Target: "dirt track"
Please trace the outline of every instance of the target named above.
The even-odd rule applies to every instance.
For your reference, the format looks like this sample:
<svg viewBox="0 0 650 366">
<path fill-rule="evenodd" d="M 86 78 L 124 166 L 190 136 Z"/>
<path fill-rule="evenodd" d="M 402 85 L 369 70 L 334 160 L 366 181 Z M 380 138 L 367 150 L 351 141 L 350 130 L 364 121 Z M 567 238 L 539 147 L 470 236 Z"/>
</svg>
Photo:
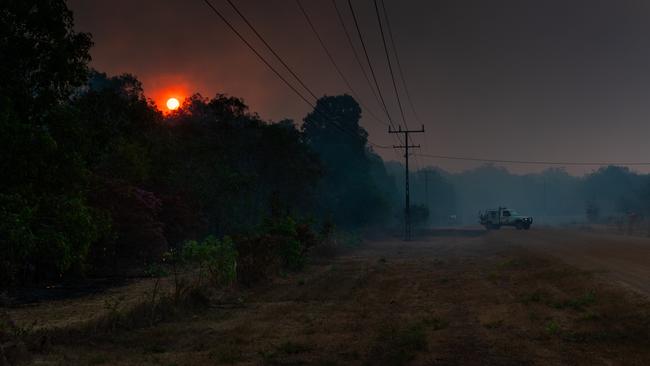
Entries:
<svg viewBox="0 0 650 366">
<path fill-rule="evenodd" d="M 550 254 L 570 264 L 585 270 L 601 272 L 602 276 L 610 279 L 637 292 L 650 296 L 650 238 L 644 238 L 609 234 L 562 230 L 534 230 L 524 236 L 520 235 L 515 231 L 505 231 L 494 234 L 501 240 Z"/>
<path fill-rule="evenodd" d="M 600 263 L 608 257 L 616 263 L 627 258 L 622 252 L 603 251 L 610 239 L 598 241 L 592 250 L 588 244 L 597 240 L 586 234 L 557 232 L 503 230 L 484 235 L 479 231 L 437 232 L 425 238 L 407 243 L 394 239 L 372 241 L 350 254 L 313 263 L 306 272 L 282 278 L 267 286 L 242 292 L 243 308 L 217 308 L 186 318 L 149 327 L 54 344 L 47 352 L 36 357 L 39 364 L 148 365 L 212 365 L 217 364 L 268 365 L 406 365 L 650 365 L 650 306 L 647 299 L 601 278 L 619 278 L 631 287 L 642 289 L 648 284 L 633 281 L 638 270 L 626 271 L 644 264 L 639 254 L 629 255 L 631 265 Z M 647 253 L 642 240 L 616 239 L 616 243 L 624 242 L 639 253 Z M 588 270 L 571 267 L 548 255 L 558 255 Z M 56 312 L 56 304 L 50 304 L 50 311 Z M 27 319 L 24 309 L 18 318 Z"/>
</svg>

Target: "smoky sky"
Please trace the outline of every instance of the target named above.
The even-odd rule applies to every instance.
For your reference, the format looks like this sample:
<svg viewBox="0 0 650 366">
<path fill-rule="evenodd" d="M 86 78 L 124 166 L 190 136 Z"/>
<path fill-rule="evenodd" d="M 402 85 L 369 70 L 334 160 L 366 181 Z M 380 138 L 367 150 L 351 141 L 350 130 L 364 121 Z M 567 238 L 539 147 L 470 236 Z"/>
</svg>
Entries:
<svg viewBox="0 0 650 366">
<path fill-rule="evenodd" d="M 421 153 L 514 160 L 650 162 L 650 123 L 650 2 L 643 0 L 483 0 L 409 1 L 385 0 L 405 77 L 415 109 L 427 132 L 413 137 L 414 142 L 422 145 Z M 146 94 L 158 102 L 171 91 L 186 96 L 197 91 L 208 97 L 220 92 L 241 97 L 263 118 L 277 121 L 288 117 L 299 122 L 310 109 L 267 69 L 200 0 L 69 0 L 68 4 L 75 14 L 76 28 L 93 34 L 92 67 L 110 74 L 133 73 L 143 82 Z M 320 47 L 294 0 L 237 0 L 242 11 L 318 96 L 350 93 Z M 352 55 L 330 0 L 302 0 L 329 49 L 362 100 L 377 116 L 384 116 Z M 376 73 L 395 123 L 402 124 L 390 78 L 372 0 L 353 0 Z M 388 146 L 396 142 L 383 125 L 364 115 L 362 125 L 369 131 L 371 141 Z M 463 170 L 479 165 L 475 163 L 429 159 L 421 156 L 415 159 L 414 166 L 435 165 L 450 170 Z M 255 40 L 224 0 L 211 0 L 250 40 Z M 419 125 L 399 84 L 409 127 Z M 543 166 L 508 165 L 509 170 L 521 173 L 539 171 Z M 337 0 L 351 32 L 353 24 L 346 0 Z M 401 159 L 396 150 L 375 150 L 387 160 Z M 588 172 L 597 167 L 566 167 L 573 175 Z M 253 42 L 262 51 L 260 42 Z"/>
</svg>

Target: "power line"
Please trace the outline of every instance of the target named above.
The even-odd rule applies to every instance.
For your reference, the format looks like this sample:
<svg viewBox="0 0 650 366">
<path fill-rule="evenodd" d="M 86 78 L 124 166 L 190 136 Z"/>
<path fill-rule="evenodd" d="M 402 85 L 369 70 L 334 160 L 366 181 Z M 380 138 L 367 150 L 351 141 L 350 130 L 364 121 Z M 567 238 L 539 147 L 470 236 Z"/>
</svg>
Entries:
<svg viewBox="0 0 650 366">
<path fill-rule="evenodd" d="M 386 126 L 389 126 L 389 124 L 381 120 L 374 114 L 370 108 L 365 105 L 355 90 L 338 65 L 333 56 L 325 44 L 323 40 L 308 14 L 302 5 L 301 0 L 295 0 L 301 12 L 328 58 L 340 77 L 353 95 L 358 101 L 361 105 L 377 122 L 381 123 Z"/>
<path fill-rule="evenodd" d="M 419 125 L 421 123 L 411 98 L 408 86 L 406 82 L 400 60 L 398 51 L 394 39 L 391 25 L 388 13 L 386 9 L 384 0 L 381 0 L 381 3 L 385 19 L 386 19 L 387 28 L 393 51 L 395 56 L 398 72 L 403 85 L 406 96 L 409 103 L 414 116 Z"/>
<path fill-rule="evenodd" d="M 328 58 L 336 70 L 339 75 L 355 98 L 357 99 L 359 103 L 370 115 L 376 122 L 389 126 L 389 124 L 380 120 L 372 111 L 369 107 L 365 105 L 340 68 L 325 43 L 301 2 L 300 0 L 295 0 L 301 12 Z M 378 148 L 390 148 L 390 146 L 381 146 L 375 144 L 374 146 Z M 397 141 L 399 144 L 399 139 Z"/>
<path fill-rule="evenodd" d="M 375 11 L 380 31 L 383 46 L 390 74 L 393 87 L 397 101 L 401 117 L 407 131 L 408 129 L 408 125 L 403 108 L 396 82 L 391 60 L 388 49 L 385 36 L 380 13 L 377 0 L 374 0 Z M 405 147 L 409 145 L 409 141 L 413 144 L 412 138 L 406 133 Z M 420 165 L 416 155 L 415 157 L 417 170 Z M 406 153 L 408 156 L 408 149 Z"/>
<path fill-rule="evenodd" d="M 342 15 L 335 0 L 332 0 L 332 3 L 336 12 L 339 22 L 343 30 L 349 45 L 353 52 L 354 57 L 358 65 L 361 70 L 367 84 L 379 106 L 381 107 L 381 102 L 374 87 L 372 85 L 365 68 L 362 63 L 353 42 Z"/>
<path fill-rule="evenodd" d="M 264 64 L 280 79 L 297 95 L 307 104 L 314 108 L 314 105 L 300 92 L 275 68 L 258 52 L 255 48 L 225 17 L 220 11 L 215 8 L 209 0 L 203 0 L 204 2 L 237 36 Z"/>
<path fill-rule="evenodd" d="M 261 61 L 303 101 L 313 109 L 313 110 L 331 123 L 342 132 L 347 134 L 355 138 L 358 138 L 358 136 L 344 128 L 330 119 L 318 109 L 316 105 L 311 102 L 298 90 L 263 56 L 255 48 L 225 17 L 209 0 L 202 0 L 228 27 Z M 369 139 L 366 140 L 371 146 L 379 148 L 390 148 L 390 146 L 380 145 L 373 142 Z M 299 78 L 288 67 L 285 63 L 282 64 L 295 76 L 293 77 Z M 234 5 L 227 0 L 236 10 L 243 18 L 243 16 Z M 312 93 L 311 93 L 314 99 L 318 99 Z M 262 37 L 257 32 L 258 37 Z M 305 86 L 305 89 L 309 90 L 309 88 Z M 248 23 L 251 28 L 253 26 Z M 267 47 L 271 47 L 267 43 Z M 279 58 L 279 54 L 275 56 Z"/>
<path fill-rule="evenodd" d="M 357 64 L 361 70 L 367 85 L 372 93 L 376 101 L 381 108 L 382 104 L 377 92 L 373 86 L 360 58 L 349 31 L 347 27 L 341 12 L 337 4 L 336 0 L 331 0 L 336 13 L 337 17 L 345 35 L 347 41 L 352 51 L 355 60 Z M 392 135 L 399 145 L 402 142 L 399 140 L 399 136 Z M 393 126 L 390 117 L 387 112 L 387 116 L 389 117 L 389 125 Z"/>
<path fill-rule="evenodd" d="M 377 0 L 374 0 L 374 5 L 377 19 L 379 26 L 382 41 L 392 82 L 393 88 L 395 93 L 399 108 L 403 123 L 408 130 L 408 125 L 406 119 L 397 87 L 390 57 L 387 45 L 382 23 Z"/>
<path fill-rule="evenodd" d="M 450 160 L 473 161 L 477 162 L 498 163 L 519 164 L 542 165 L 554 165 L 577 166 L 607 166 L 611 165 L 624 166 L 649 166 L 650 162 L 595 162 L 555 161 L 545 161 L 523 160 L 510 160 L 492 159 L 482 158 L 466 157 L 442 155 L 422 154 L 415 154 L 415 155 L 429 158 Z"/>
<path fill-rule="evenodd" d="M 315 94 L 302 80 L 287 64 L 279 55 L 273 48 L 257 30 L 231 0 L 226 0 L 227 2 L 235 11 L 267 48 L 289 72 L 300 84 L 304 88 L 305 88 L 314 99 L 319 99 Z"/>
<path fill-rule="evenodd" d="M 359 25 L 354 8 L 350 0 L 347 1 L 350 10 L 353 17 L 355 27 L 363 49 L 369 68 L 382 104 L 391 125 L 394 129 L 395 127 L 391 117 L 382 93 L 373 68 L 370 59 Z"/>
</svg>

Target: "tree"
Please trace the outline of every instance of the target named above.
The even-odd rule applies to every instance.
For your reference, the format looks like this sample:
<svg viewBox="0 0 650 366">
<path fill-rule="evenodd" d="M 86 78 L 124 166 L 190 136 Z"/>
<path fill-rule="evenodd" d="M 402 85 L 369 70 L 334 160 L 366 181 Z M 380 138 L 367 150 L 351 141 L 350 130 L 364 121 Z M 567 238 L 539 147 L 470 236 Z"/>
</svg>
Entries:
<svg viewBox="0 0 650 366">
<path fill-rule="evenodd" d="M 170 190 L 185 192 L 199 205 L 207 220 L 209 232 L 220 235 L 244 232 L 259 224 L 268 215 L 273 201 L 280 203 L 284 209 L 305 212 L 312 206 L 313 188 L 319 179 L 321 168 L 317 157 L 302 140 L 302 135 L 289 120 L 276 124 L 268 124 L 252 113 L 241 99 L 220 94 L 209 100 L 197 94 L 186 100 L 181 108 L 170 116 L 166 122 L 171 126 L 172 146 L 169 171 L 173 174 L 167 174 Z"/>
<path fill-rule="evenodd" d="M 88 206 L 83 193 L 87 185 L 88 172 L 75 148 L 79 142 L 74 112 L 66 105 L 75 88 L 83 83 L 87 74 L 88 51 L 91 44 L 90 36 L 73 30 L 72 16 L 64 1 L 57 0 L 5 1 L 0 14 L 0 122 L 0 149 L 2 178 L 0 183 L 0 243 L 3 249 L 0 272 L 0 282 L 4 285 L 29 280 L 58 277 L 68 272 L 83 269 L 88 249 L 106 230 L 108 224 L 105 217 Z"/>
<path fill-rule="evenodd" d="M 87 76 L 87 64 L 90 60 L 89 50 L 92 44 L 90 34 L 74 32 L 72 13 L 63 0 L 8 0 L 3 2 L 0 18 L 0 95 L 10 100 L 18 119 L 25 123 L 41 124 L 47 113 L 67 99 L 75 89 L 85 83 Z"/>
<path fill-rule="evenodd" d="M 638 192 L 640 191 L 643 181 L 639 175 L 631 171 L 625 167 L 611 166 L 603 167 L 592 173 L 584 177 L 581 186 L 584 200 L 600 208 L 600 214 L 604 216 L 623 213 L 640 210 L 638 198 Z"/>
<path fill-rule="evenodd" d="M 154 167 L 153 158 L 165 144 L 163 138 L 165 133 L 162 121 L 162 113 L 144 95 L 141 83 L 133 75 L 127 74 L 111 77 L 99 72 L 92 72 L 86 88 L 74 98 L 74 106 L 76 110 L 80 133 L 80 144 L 76 147 L 90 170 L 97 175 L 119 179 L 135 184 L 146 184 L 152 176 Z"/>
<path fill-rule="evenodd" d="M 305 117 L 302 129 L 307 143 L 319 156 L 324 166 L 325 177 L 320 188 L 322 209 L 340 225 L 349 226 L 358 226 L 376 223 L 389 217 L 390 206 L 387 195 L 379 189 L 379 185 L 373 178 L 373 160 L 377 161 L 374 154 L 367 144 L 367 133 L 359 124 L 361 110 L 357 102 L 349 95 L 321 97 L 317 102 L 316 109 Z M 383 175 L 378 172 L 375 177 Z"/>
</svg>

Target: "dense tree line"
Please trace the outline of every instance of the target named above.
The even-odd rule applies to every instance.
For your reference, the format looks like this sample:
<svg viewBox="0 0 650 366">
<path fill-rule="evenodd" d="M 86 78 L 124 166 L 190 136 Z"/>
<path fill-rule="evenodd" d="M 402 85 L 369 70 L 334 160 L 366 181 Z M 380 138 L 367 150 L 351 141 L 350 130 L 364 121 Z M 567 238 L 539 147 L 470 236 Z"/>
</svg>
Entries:
<svg viewBox="0 0 650 366">
<path fill-rule="evenodd" d="M 650 215 L 650 176 L 633 171 L 628 168 L 616 166 L 607 166 L 599 168 L 583 176 L 575 176 L 560 168 L 550 168 L 538 173 L 514 174 L 503 167 L 485 165 L 477 168 L 456 173 L 452 173 L 436 168 L 428 168 L 428 190 L 425 186 L 425 176 L 423 172 L 413 172 L 411 178 L 411 190 L 414 203 L 426 204 L 433 212 L 430 223 L 440 225 L 445 225 L 444 215 L 457 215 L 461 224 L 476 224 L 478 211 L 501 206 L 511 207 L 525 214 L 532 215 L 537 219 L 537 223 L 556 224 L 588 221 L 587 211 L 592 210 L 591 220 L 606 221 L 632 213 L 640 215 Z M 398 169 L 390 168 L 396 174 L 400 174 L 401 165 Z M 598 219 L 592 215 L 597 212 Z M 403 179 L 403 173 L 399 179 Z"/>
<path fill-rule="evenodd" d="M 300 128 L 291 120 L 269 123 L 250 111 L 242 99 L 221 94 L 208 98 L 196 94 L 187 99 L 178 110 L 165 116 L 145 95 L 138 79 L 128 74 L 112 77 L 89 69 L 91 36 L 74 30 L 72 14 L 61 0 L 8 1 L 0 12 L 0 206 L 0 282 L 5 286 L 93 274 L 123 274 L 131 268 L 142 268 L 188 240 L 231 235 L 240 239 L 239 250 L 260 261 L 268 243 L 279 242 L 278 234 L 304 246 L 313 241 L 307 230 L 323 221 L 348 227 L 377 224 L 390 217 L 392 180 L 387 175 L 381 159 L 367 146 L 367 133 L 358 125 L 362 110 L 350 95 L 320 98 L 315 112 L 309 114 Z M 279 245 L 294 254 L 303 250 Z M 249 260 L 251 268 L 260 263 Z"/>
</svg>

